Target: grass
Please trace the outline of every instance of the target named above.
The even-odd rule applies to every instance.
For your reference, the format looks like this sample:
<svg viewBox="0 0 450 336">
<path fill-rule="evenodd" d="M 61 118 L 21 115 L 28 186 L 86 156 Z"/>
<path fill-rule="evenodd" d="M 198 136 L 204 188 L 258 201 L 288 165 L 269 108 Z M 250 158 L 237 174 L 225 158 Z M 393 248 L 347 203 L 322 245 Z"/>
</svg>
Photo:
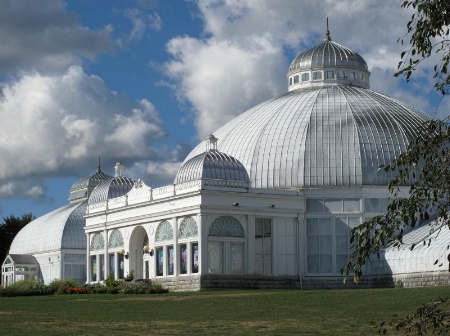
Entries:
<svg viewBox="0 0 450 336">
<path fill-rule="evenodd" d="M 423 303 L 428 302 L 437 297 L 447 297 L 450 293 L 450 287 L 443 286 L 438 287 L 390 289 L 306 291 L 292 290 L 216 291 L 189 293 L 173 293 L 157 295 L 67 295 L 24 297 L 0 297 L 0 335 L 119 335 L 123 336 L 134 335 L 303 335 L 376 335 L 369 321 L 381 322 L 390 319 L 394 313 L 403 316 L 412 313 Z"/>
</svg>

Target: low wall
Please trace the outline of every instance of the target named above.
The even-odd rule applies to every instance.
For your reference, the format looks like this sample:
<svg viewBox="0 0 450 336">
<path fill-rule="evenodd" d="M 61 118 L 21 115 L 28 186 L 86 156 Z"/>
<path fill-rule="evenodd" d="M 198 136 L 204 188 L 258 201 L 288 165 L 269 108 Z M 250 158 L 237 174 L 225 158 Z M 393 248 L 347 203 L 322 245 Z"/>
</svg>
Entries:
<svg viewBox="0 0 450 336">
<path fill-rule="evenodd" d="M 353 278 L 350 275 L 344 283 L 344 277 L 340 276 L 276 276 L 242 275 L 211 275 L 213 274 L 201 275 L 183 276 L 168 278 L 159 278 L 152 281 L 160 283 L 171 291 L 194 291 L 202 289 L 210 290 L 225 289 L 302 289 L 306 290 L 317 289 L 353 289 L 376 288 L 411 287 L 445 285 L 450 285 L 450 274 L 447 270 L 442 272 L 424 273 L 416 273 L 389 275 L 371 276 L 362 277 L 357 284 L 353 282 Z"/>
</svg>

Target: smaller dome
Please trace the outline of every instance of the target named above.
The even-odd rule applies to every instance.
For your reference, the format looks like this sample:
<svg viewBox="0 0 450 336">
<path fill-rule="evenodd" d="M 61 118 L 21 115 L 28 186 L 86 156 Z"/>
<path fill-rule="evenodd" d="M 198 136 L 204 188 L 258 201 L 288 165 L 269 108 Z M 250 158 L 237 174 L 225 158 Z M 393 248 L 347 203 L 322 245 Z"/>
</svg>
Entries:
<svg viewBox="0 0 450 336">
<path fill-rule="evenodd" d="M 176 184 L 201 179 L 216 179 L 240 181 L 249 181 L 249 176 L 244 166 L 238 160 L 231 156 L 214 149 L 211 149 L 193 157 L 184 163 L 180 168 L 177 174 L 174 183 Z"/>
<path fill-rule="evenodd" d="M 370 89 L 369 81 L 370 73 L 366 61 L 358 54 L 350 49 L 332 41 L 328 29 L 328 22 L 327 24 L 327 31 L 325 40 L 316 46 L 299 54 L 292 62 L 289 68 L 288 76 L 289 82 L 289 91 L 302 88 L 326 85 L 350 85 Z"/>
<path fill-rule="evenodd" d="M 105 201 L 114 198 L 119 197 L 124 195 L 133 188 L 135 181 L 132 179 L 125 176 L 115 176 L 98 184 L 96 188 L 92 192 L 89 198 L 88 203 L 90 204 Z"/>
<path fill-rule="evenodd" d="M 112 178 L 113 177 L 102 172 L 100 168 L 100 162 L 99 160 L 96 173 L 90 175 L 83 178 L 79 180 L 73 184 L 70 190 L 69 199 L 72 202 L 76 202 L 82 200 L 86 200 L 90 195 L 90 194 L 99 183 L 105 180 Z"/>
</svg>

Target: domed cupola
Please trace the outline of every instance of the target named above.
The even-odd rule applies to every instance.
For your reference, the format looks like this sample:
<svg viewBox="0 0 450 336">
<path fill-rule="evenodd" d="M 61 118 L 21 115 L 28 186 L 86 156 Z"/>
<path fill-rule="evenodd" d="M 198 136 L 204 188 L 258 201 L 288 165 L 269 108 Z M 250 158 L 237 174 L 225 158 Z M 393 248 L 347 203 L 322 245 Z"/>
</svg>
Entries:
<svg viewBox="0 0 450 336">
<path fill-rule="evenodd" d="M 174 182 L 175 184 L 202 179 L 215 179 L 239 181 L 249 182 L 249 178 L 248 174 L 243 164 L 233 157 L 217 150 L 217 139 L 211 134 L 206 140 L 206 151 L 193 157 L 184 163 L 179 169 Z"/>
<path fill-rule="evenodd" d="M 328 27 L 328 19 L 327 21 L 327 31 L 325 40 L 316 46 L 299 54 L 290 65 L 288 74 L 289 90 L 290 91 L 302 88 L 326 85 L 350 85 L 369 89 L 369 79 L 370 73 L 366 62 L 360 55 L 345 47 L 337 43 L 332 41 Z"/>
<path fill-rule="evenodd" d="M 113 177 L 102 172 L 100 166 L 100 157 L 96 173 L 92 174 L 81 179 L 74 183 L 71 188 L 70 191 L 69 199 L 71 203 L 80 201 L 88 199 L 91 193 L 98 184 L 103 181 Z"/>
<path fill-rule="evenodd" d="M 134 185 L 135 181 L 134 180 L 123 175 L 125 166 L 119 162 L 115 166 L 115 176 L 101 182 L 97 186 L 93 191 L 90 196 L 88 202 L 90 204 L 105 201 L 114 198 L 119 197 L 124 195 L 130 191 Z"/>
</svg>

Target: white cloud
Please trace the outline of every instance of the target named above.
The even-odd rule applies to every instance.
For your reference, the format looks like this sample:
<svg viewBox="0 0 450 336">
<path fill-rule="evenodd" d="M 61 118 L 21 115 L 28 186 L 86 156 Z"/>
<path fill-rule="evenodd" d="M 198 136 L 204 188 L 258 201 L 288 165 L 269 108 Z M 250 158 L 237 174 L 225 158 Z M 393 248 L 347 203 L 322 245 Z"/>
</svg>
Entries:
<svg viewBox="0 0 450 336">
<path fill-rule="evenodd" d="M 202 138 L 251 106 L 287 91 L 286 75 L 290 61 L 300 52 L 317 44 L 324 38 L 326 29 L 326 19 L 329 14 L 331 36 L 333 40 L 354 50 L 363 56 L 382 84 L 372 86 L 387 94 L 394 93 L 397 98 L 401 95 L 422 107 L 429 108 L 426 95 L 427 90 L 409 93 L 401 87 L 401 81 L 393 76 L 397 68 L 402 48 L 396 41 L 406 33 L 406 25 L 412 11 L 401 8 L 398 2 L 376 2 L 368 0 L 326 0 L 322 1 L 292 0 L 277 1 L 273 0 L 204 0 L 196 2 L 204 23 L 204 37 L 200 38 L 185 36 L 179 36 L 172 39 L 167 43 L 167 49 L 172 58 L 165 65 L 166 74 L 175 81 L 176 96 L 189 102 L 194 112 L 198 138 Z M 422 79 L 428 74 L 422 70 L 416 74 Z"/>
<path fill-rule="evenodd" d="M 111 91 L 99 77 L 87 75 L 80 66 L 72 66 L 62 75 L 23 74 L 15 80 L 3 85 L 0 103 L 0 112 L 2 119 L 0 126 L 0 182 L 2 186 L 1 196 L 10 192 L 25 193 L 26 188 L 17 188 L 15 184 L 25 183 L 31 188 L 34 182 L 20 178 L 33 176 L 38 179 L 50 175 L 63 175 L 78 169 L 83 170 L 96 161 L 96 157 L 101 154 L 116 160 L 131 160 L 148 159 L 155 155 L 152 144 L 166 134 L 156 109 L 148 101 L 132 102 L 123 96 Z M 28 196 L 39 195 L 39 189 L 35 188 L 27 192 Z M 11 184 L 5 184 L 8 180 Z"/>
</svg>

